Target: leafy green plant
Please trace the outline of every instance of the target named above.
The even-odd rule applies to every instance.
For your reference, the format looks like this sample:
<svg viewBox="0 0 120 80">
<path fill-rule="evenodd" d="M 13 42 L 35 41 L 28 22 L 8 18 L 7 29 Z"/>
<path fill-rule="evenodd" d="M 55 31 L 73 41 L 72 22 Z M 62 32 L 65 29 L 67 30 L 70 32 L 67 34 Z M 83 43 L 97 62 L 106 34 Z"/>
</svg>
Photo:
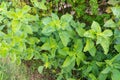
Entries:
<svg viewBox="0 0 120 80">
<path fill-rule="evenodd" d="M 105 21 L 100 22 L 94 21 L 94 19 L 83 11 L 80 11 L 86 9 L 85 5 L 88 4 L 84 1 L 86 0 L 81 0 L 80 3 L 84 3 L 83 5 L 78 5 L 79 1 L 74 0 L 76 1 L 71 2 L 71 0 L 67 2 L 63 1 L 60 2 L 65 2 L 65 4 L 71 3 L 72 6 L 76 6 L 74 5 L 77 4 L 77 7 L 80 6 L 85 7 L 80 10 L 76 10 L 77 8 L 73 7 L 74 8 L 72 9 L 76 11 L 77 18 L 68 13 L 64 13 L 64 14 L 58 12 L 54 13 L 54 12 L 49 13 L 48 12 L 49 16 L 41 15 L 39 11 L 47 12 L 48 6 L 46 6 L 47 2 L 47 1 L 43 0 L 39 2 L 39 1 L 35 0 L 31 0 L 31 5 L 26 5 L 19 7 L 16 6 L 7 2 L 2 2 L 0 6 L 0 42 L 0 57 L 4 58 L 5 57 L 9 57 L 11 62 L 15 63 L 20 65 L 22 62 L 22 60 L 32 60 L 36 59 L 42 61 L 37 66 L 39 65 L 38 70 L 39 73 L 43 73 L 44 69 L 50 69 L 54 75 L 54 77 L 58 80 L 77 80 L 81 79 L 94 80 L 105 80 L 110 79 L 115 80 L 119 80 L 120 71 L 119 68 L 120 62 L 119 64 L 120 58 L 119 60 L 120 54 L 119 56 L 120 50 L 120 33 L 119 29 L 120 23 L 120 9 L 119 5 L 112 7 L 111 8 L 111 9 L 113 13 L 113 17 L 112 18 Z M 91 0 L 89 1 L 93 15 L 98 16 L 97 13 L 98 5 L 97 0 Z M 81 15 L 85 17 L 90 17 L 90 21 L 92 22 L 91 27 L 90 24 L 85 24 L 84 19 L 81 23 L 78 19 Z M 1 79 L 3 79 L 3 74 L 4 73 L 0 72 Z M 34 8 L 37 12 L 36 11 L 33 15 L 32 10 Z M 60 1 L 55 0 L 56 4 Z M 94 3 L 97 5 L 93 6 L 93 4 Z M 79 17 L 78 13 L 81 12 Z M 54 0 L 53 3 L 54 5 Z M 101 16 L 100 17 L 102 19 Z"/>
</svg>

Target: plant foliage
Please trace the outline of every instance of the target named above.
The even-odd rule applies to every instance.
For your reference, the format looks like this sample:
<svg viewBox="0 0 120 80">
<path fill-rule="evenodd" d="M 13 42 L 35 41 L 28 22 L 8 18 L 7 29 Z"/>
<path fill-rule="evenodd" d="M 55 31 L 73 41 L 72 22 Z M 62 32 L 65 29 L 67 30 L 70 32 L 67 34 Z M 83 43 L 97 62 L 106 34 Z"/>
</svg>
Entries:
<svg viewBox="0 0 120 80">
<path fill-rule="evenodd" d="M 20 4 L 14 1 L 7 2 L 9 1 L 3 2 L 1 3 L 0 8 L 0 57 L 4 58 L 5 57 L 9 57 L 12 63 L 17 63 L 19 66 L 22 62 L 22 60 L 32 60 L 36 59 L 42 61 L 42 62 L 43 63 L 39 64 L 38 71 L 39 73 L 43 73 L 44 69 L 50 69 L 53 71 L 54 77 L 58 80 L 78 80 L 82 79 L 93 80 L 111 80 L 109 79 L 115 80 L 119 80 L 120 78 L 120 28 L 119 30 L 120 22 L 120 10 L 119 1 L 116 1 L 116 4 L 112 5 L 111 5 L 110 9 L 112 13 L 110 14 L 104 14 L 99 15 L 98 7 L 99 8 L 98 0 L 89 0 L 91 1 L 87 2 L 84 0 L 70 0 L 66 1 L 64 0 L 60 1 L 58 0 L 54 0 L 53 3 L 51 1 L 49 2 L 45 0 L 38 1 L 36 0 L 31 0 L 28 6 L 25 2 L 20 2 L 25 4 L 18 6 L 14 4 Z M 63 3 L 63 6 L 68 6 L 66 5 L 73 6 L 68 8 L 71 11 L 75 11 L 75 15 L 72 15 L 64 9 L 60 12 L 59 13 L 59 9 L 56 10 L 56 8 L 60 8 Z M 90 7 L 91 12 L 86 13 L 85 11 L 88 7 L 86 5 L 88 2 Z M 110 3 L 111 2 L 115 0 L 109 0 L 109 5 Z M 104 15 L 106 20 L 104 22 Z M 111 18 L 108 16 L 112 16 Z M 86 23 L 89 22 L 89 24 Z M 94 16 L 93 18 L 91 17 Z"/>
</svg>

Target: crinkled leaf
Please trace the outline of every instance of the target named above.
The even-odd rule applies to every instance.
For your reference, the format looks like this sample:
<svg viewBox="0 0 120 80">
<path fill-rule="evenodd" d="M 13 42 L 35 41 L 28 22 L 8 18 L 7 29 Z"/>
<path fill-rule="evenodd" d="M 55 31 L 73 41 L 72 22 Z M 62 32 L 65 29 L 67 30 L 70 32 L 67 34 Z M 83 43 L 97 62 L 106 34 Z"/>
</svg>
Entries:
<svg viewBox="0 0 120 80">
<path fill-rule="evenodd" d="M 85 30 L 81 27 L 78 26 L 76 29 L 77 32 L 80 37 L 83 37 L 85 32 Z"/>
<path fill-rule="evenodd" d="M 42 19 L 42 23 L 45 25 L 49 24 L 52 20 L 50 17 L 47 17 Z"/>
<path fill-rule="evenodd" d="M 47 6 L 46 8 L 45 3 L 44 1 L 39 2 L 36 0 L 33 1 L 35 7 L 39 7 L 38 8 L 43 10 L 47 10 Z"/>
<path fill-rule="evenodd" d="M 112 36 L 113 34 L 112 30 L 108 30 L 108 29 L 104 31 L 103 30 L 102 35 L 104 38 Z"/>
<path fill-rule="evenodd" d="M 84 48 L 84 52 L 89 51 L 91 55 L 91 56 L 95 56 L 96 50 L 95 46 L 94 48 L 94 43 L 91 39 L 87 39 L 86 44 Z"/>
<path fill-rule="evenodd" d="M 75 38 L 75 41 L 74 48 L 76 52 L 82 51 L 83 47 L 83 44 L 81 39 L 77 39 L 77 41 Z"/>
<path fill-rule="evenodd" d="M 48 35 L 48 36 L 53 32 L 55 31 L 55 28 L 50 26 L 45 26 L 42 31 L 42 32 L 44 35 Z"/>
<path fill-rule="evenodd" d="M 67 45 L 70 40 L 69 37 L 70 37 L 68 33 L 66 31 L 63 31 L 59 32 L 59 35 L 62 42 L 64 46 L 68 46 Z"/>
<path fill-rule="evenodd" d="M 89 37 L 90 38 L 95 39 L 95 34 L 94 30 L 89 30 L 85 32 L 84 35 L 85 37 Z"/>
<path fill-rule="evenodd" d="M 116 26 L 115 22 L 111 19 L 107 21 L 106 21 L 104 25 L 106 27 L 108 27 L 115 28 Z"/>
<path fill-rule="evenodd" d="M 59 17 L 54 13 L 51 14 L 53 20 L 59 20 Z"/>
<path fill-rule="evenodd" d="M 68 22 L 68 23 L 73 19 L 72 15 L 68 14 L 66 14 L 62 16 L 60 20 L 62 21 L 60 22 Z"/>
<path fill-rule="evenodd" d="M 99 24 L 96 22 L 94 20 L 91 26 L 91 30 L 92 28 L 95 32 L 100 33 L 101 32 L 101 28 Z"/>
<path fill-rule="evenodd" d="M 104 38 L 101 36 L 97 36 L 97 39 L 96 44 L 100 44 Z"/>
<path fill-rule="evenodd" d="M 107 39 L 103 38 L 102 42 L 100 43 L 104 51 L 104 54 L 107 54 L 109 50 L 109 47 L 110 43 L 109 38 L 105 38 Z"/>
<path fill-rule="evenodd" d="M 120 7 L 118 5 L 117 7 L 113 7 L 111 8 L 114 15 L 118 18 L 120 17 Z"/>
</svg>

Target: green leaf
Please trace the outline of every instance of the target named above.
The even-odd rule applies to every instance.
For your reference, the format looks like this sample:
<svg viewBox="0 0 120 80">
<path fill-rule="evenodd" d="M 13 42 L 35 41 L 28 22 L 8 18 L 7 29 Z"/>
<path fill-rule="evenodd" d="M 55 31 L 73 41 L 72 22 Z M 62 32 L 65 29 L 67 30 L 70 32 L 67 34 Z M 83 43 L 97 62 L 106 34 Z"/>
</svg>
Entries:
<svg viewBox="0 0 120 80">
<path fill-rule="evenodd" d="M 77 80 L 73 78 L 68 78 L 70 79 L 66 79 L 69 80 Z"/>
<path fill-rule="evenodd" d="M 91 30 L 92 28 L 95 32 L 100 33 L 101 32 L 101 28 L 99 24 L 96 22 L 94 20 L 91 26 Z"/>
<path fill-rule="evenodd" d="M 46 42 L 41 46 L 41 50 L 50 50 L 51 48 L 49 42 L 48 41 Z"/>
<path fill-rule="evenodd" d="M 45 26 L 42 31 L 43 34 L 48 36 L 53 32 L 55 31 L 55 28 L 51 26 Z"/>
<path fill-rule="evenodd" d="M 54 13 L 52 13 L 51 16 L 52 16 L 52 20 L 59 20 L 59 17 Z"/>
<path fill-rule="evenodd" d="M 113 34 L 112 30 L 107 30 L 109 29 L 105 30 L 106 31 L 102 32 L 102 36 L 105 38 L 112 36 Z"/>
<path fill-rule="evenodd" d="M 118 54 L 114 56 L 111 60 L 111 62 L 116 63 L 116 62 L 120 62 L 120 54 Z"/>
<path fill-rule="evenodd" d="M 57 49 L 57 44 L 55 39 L 51 37 L 50 37 L 49 41 L 50 43 L 50 47 L 55 49 L 56 47 Z"/>
<path fill-rule="evenodd" d="M 38 8 L 43 10 L 47 10 L 47 7 L 46 7 L 44 2 L 39 2 Z"/>
<path fill-rule="evenodd" d="M 115 29 L 114 32 L 114 37 L 116 38 L 120 37 L 120 33 L 119 29 Z"/>
<path fill-rule="evenodd" d="M 118 5 L 117 7 L 113 7 L 111 8 L 114 15 L 118 18 L 120 17 L 120 7 Z"/>
<path fill-rule="evenodd" d="M 97 36 L 97 39 L 96 44 L 100 44 L 103 40 L 104 38 L 101 36 Z"/>
<path fill-rule="evenodd" d="M 5 33 L 1 31 L 0 32 L 0 37 L 2 37 L 2 39 L 5 35 Z"/>
<path fill-rule="evenodd" d="M 89 52 L 91 56 L 95 56 L 96 52 L 96 47 L 94 45 L 89 51 Z"/>
<path fill-rule="evenodd" d="M 76 40 L 73 42 L 75 42 L 74 47 L 75 51 L 77 52 L 81 51 L 82 52 L 83 47 L 83 43 L 81 39 L 76 39 L 78 40 L 74 39 Z"/>
<path fill-rule="evenodd" d="M 25 25 L 24 28 L 24 30 L 26 33 L 33 34 L 33 31 L 30 25 Z"/>
<path fill-rule="evenodd" d="M 70 37 L 68 33 L 66 31 L 63 31 L 59 32 L 59 35 L 62 42 L 64 46 L 68 46 L 67 45 L 70 40 L 69 37 Z"/>
<path fill-rule="evenodd" d="M 21 27 L 21 23 L 17 20 L 12 20 L 12 31 L 15 32 L 19 31 L 19 30 Z"/>
<path fill-rule="evenodd" d="M 26 5 L 22 8 L 22 13 L 24 14 L 28 12 L 31 8 L 30 6 Z"/>
<path fill-rule="evenodd" d="M 112 80 L 120 80 L 120 71 L 116 69 L 113 69 L 112 71 L 112 75 L 111 76 Z"/>
<path fill-rule="evenodd" d="M 44 67 L 45 66 L 40 66 L 38 67 L 38 71 L 41 75 L 42 74 Z"/>
<path fill-rule="evenodd" d="M 113 28 L 117 27 L 115 23 L 111 18 L 110 20 L 106 21 L 104 25 L 104 27 L 109 27 Z"/>
<path fill-rule="evenodd" d="M 106 80 L 107 76 L 107 74 L 104 74 L 100 73 L 98 77 L 98 80 Z"/>
<path fill-rule="evenodd" d="M 47 10 L 47 6 L 46 8 L 45 3 L 43 0 L 40 2 L 36 1 L 38 0 L 32 0 L 34 1 L 30 0 L 33 2 L 34 6 L 40 8 L 38 9 Z"/>
<path fill-rule="evenodd" d="M 111 68 L 109 67 L 107 67 L 100 73 L 104 74 L 108 74 L 111 70 Z"/>
<path fill-rule="evenodd" d="M 82 60 L 83 62 L 86 57 L 84 53 L 82 52 L 78 52 L 76 58 L 76 62 L 79 67 L 80 64 Z"/>
<path fill-rule="evenodd" d="M 86 37 L 93 39 L 95 39 L 96 35 L 95 37 L 95 31 L 93 30 L 89 30 L 85 32 L 84 35 Z"/>
<path fill-rule="evenodd" d="M 6 15 L 8 18 L 17 19 L 18 17 L 14 11 L 10 11 L 6 13 Z"/>
<path fill-rule="evenodd" d="M 89 76 L 91 79 L 92 80 L 97 80 L 97 79 L 94 74 L 90 73 L 92 74 L 89 74 Z"/>
<path fill-rule="evenodd" d="M 69 48 L 67 47 L 65 47 L 61 49 L 58 49 L 58 53 L 63 56 L 67 56 L 69 52 Z"/>
<path fill-rule="evenodd" d="M 60 20 L 61 22 L 65 22 L 69 23 L 73 18 L 72 15 L 68 14 L 66 14 L 62 16 Z"/>
<path fill-rule="evenodd" d="M 80 37 L 83 37 L 85 32 L 85 30 L 81 27 L 78 26 L 76 29 L 77 32 Z"/>
<path fill-rule="evenodd" d="M 86 44 L 84 48 L 84 52 L 89 51 L 89 53 L 92 55 L 90 56 L 95 56 L 96 50 L 95 45 L 94 47 L 94 43 L 91 39 L 87 39 Z"/>
<path fill-rule="evenodd" d="M 102 47 L 104 51 L 104 54 L 107 54 L 109 50 L 109 47 L 110 43 L 109 38 L 104 39 L 106 38 L 103 38 L 103 39 L 100 44 L 101 44 Z"/>
<path fill-rule="evenodd" d="M 92 14 L 93 14 L 97 15 L 98 13 L 98 0 L 89 0 L 90 8 L 92 12 Z"/>
<path fill-rule="evenodd" d="M 75 56 L 69 57 L 71 56 L 67 56 L 67 57 L 64 62 L 62 66 L 63 67 L 67 67 L 71 65 L 69 64 L 72 64 L 75 60 Z"/>
<path fill-rule="evenodd" d="M 3 30 L 3 29 L 5 26 L 6 25 L 1 25 L 0 27 L 0 31 Z"/>
<path fill-rule="evenodd" d="M 42 19 L 42 23 L 45 25 L 49 24 L 52 20 L 50 17 L 47 17 Z"/>
<path fill-rule="evenodd" d="M 114 45 L 114 47 L 120 54 L 120 44 L 116 44 L 118 45 Z"/>
</svg>

